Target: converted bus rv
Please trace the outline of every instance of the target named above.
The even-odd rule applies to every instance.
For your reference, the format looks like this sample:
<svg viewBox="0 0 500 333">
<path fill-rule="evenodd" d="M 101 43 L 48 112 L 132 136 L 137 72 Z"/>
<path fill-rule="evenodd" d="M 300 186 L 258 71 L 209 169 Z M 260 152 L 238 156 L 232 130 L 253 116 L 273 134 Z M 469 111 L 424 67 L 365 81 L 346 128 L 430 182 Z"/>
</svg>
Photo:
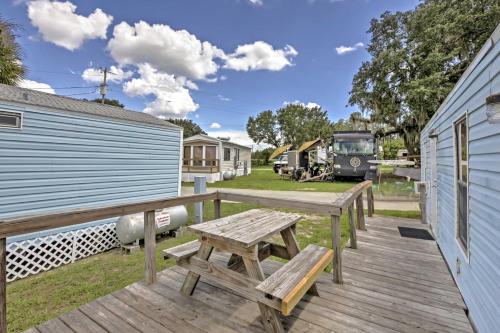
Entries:
<svg viewBox="0 0 500 333">
<path fill-rule="evenodd" d="M 377 148 L 376 141 L 373 134 L 369 131 L 335 131 L 332 137 L 334 172 L 334 177 L 347 177 L 356 178 L 373 179 L 376 175 L 377 165 L 368 163 L 368 161 L 377 159 Z"/>
</svg>

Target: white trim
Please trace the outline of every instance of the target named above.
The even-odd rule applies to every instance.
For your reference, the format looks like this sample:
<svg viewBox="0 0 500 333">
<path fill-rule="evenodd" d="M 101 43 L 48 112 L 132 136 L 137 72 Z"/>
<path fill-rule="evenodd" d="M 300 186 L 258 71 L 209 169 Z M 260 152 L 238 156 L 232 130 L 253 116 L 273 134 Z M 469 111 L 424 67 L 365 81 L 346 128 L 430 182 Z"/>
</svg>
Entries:
<svg viewBox="0 0 500 333">
<path fill-rule="evenodd" d="M 194 145 L 191 145 L 190 148 L 191 152 L 190 155 L 189 166 L 194 166 L 194 161 L 193 163 L 194 157 Z"/>
<path fill-rule="evenodd" d="M 202 146 L 202 166 L 205 167 L 206 165 L 206 146 L 204 143 Z"/>
<path fill-rule="evenodd" d="M 179 152 L 180 150 L 179 161 L 179 167 L 178 190 L 178 196 L 181 196 L 182 192 L 182 175 L 183 163 L 184 155 L 183 157 L 184 152 L 183 135 L 183 128 L 181 128 L 180 135 L 180 142 L 179 140 L 180 147 Z"/>
<path fill-rule="evenodd" d="M 452 121 L 453 147 L 454 187 L 454 204 L 455 226 L 455 232 L 454 239 L 464 260 L 468 265 L 470 261 L 470 195 L 469 187 L 470 183 L 470 173 L 469 160 L 470 156 L 469 118 L 468 110 L 458 116 Z M 467 219 L 467 249 L 464 249 L 464 246 L 458 238 L 458 185 L 458 160 L 456 142 L 457 144 L 456 125 L 464 119 L 467 131 L 467 202 L 467 213 L 466 211 Z"/>
</svg>

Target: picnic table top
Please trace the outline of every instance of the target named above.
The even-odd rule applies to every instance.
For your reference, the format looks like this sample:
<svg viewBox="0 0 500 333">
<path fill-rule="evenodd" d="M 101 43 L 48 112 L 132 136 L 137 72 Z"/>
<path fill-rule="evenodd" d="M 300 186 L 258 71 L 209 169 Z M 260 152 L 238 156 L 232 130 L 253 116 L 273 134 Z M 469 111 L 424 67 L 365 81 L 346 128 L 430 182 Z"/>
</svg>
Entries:
<svg viewBox="0 0 500 333">
<path fill-rule="evenodd" d="M 195 225 L 189 226 L 190 230 L 202 237 L 220 240 L 238 246 L 246 248 L 253 246 L 265 239 L 295 224 L 302 218 L 301 215 L 294 213 L 281 212 L 268 209 L 253 209 L 248 211 Z"/>
</svg>

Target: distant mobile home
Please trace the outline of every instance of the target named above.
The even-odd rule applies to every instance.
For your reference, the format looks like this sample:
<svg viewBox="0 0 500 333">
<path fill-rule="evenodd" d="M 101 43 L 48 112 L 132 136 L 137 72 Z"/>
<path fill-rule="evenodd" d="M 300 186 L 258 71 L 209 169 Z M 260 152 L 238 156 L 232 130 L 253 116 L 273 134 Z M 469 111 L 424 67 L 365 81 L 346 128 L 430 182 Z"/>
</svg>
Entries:
<svg viewBox="0 0 500 333">
<path fill-rule="evenodd" d="M 246 146 L 231 142 L 229 138 L 225 139 L 217 138 L 202 134 L 189 137 L 184 140 L 182 176 L 182 181 L 193 181 L 195 176 L 205 176 L 208 182 L 222 181 L 224 172 L 234 170 L 237 176 L 239 176 L 251 173 L 251 148 Z"/>
<path fill-rule="evenodd" d="M 500 24 L 451 92 L 421 133 L 422 179 L 426 185 L 426 220 L 431 224 L 432 230 L 469 310 L 469 316 L 478 332 L 500 332 L 500 123 L 491 121 L 487 111 L 491 104 L 486 102 L 487 98 L 500 93 Z"/>
<path fill-rule="evenodd" d="M 0 219 L 10 217 L 71 209 L 178 196 L 180 192 L 180 161 L 182 145 L 182 129 L 165 121 L 144 113 L 131 111 L 119 108 L 6 85 L 0 85 Z M 15 237 L 7 239 L 9 256 L 19 255 L 11 258 L 11 263 L 43 242 L 57 248 L 61 256 L 49 259 L 46 266 L 34 266 L 27 270 L 17 267 L 17 271 L 8 275 L 9 280 L 53 267 L 59 262 L 66 263 L 93 253 L 91 245 L 103 250 L 115 246 L 114 224 L 117 218 L 75 226 Z M 81 253 L 65 253 L 64 242 L 74 242 L 79 236 L 81 240 Z M 102 237 L 99 247 L 91 242 L 96 238 Z"/>
</svg>

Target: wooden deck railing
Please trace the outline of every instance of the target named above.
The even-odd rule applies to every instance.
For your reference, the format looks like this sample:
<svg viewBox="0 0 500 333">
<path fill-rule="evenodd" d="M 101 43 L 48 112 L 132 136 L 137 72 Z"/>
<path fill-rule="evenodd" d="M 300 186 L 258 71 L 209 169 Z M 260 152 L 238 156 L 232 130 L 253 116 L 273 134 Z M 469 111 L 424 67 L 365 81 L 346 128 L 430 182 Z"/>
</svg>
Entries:
<svg viewBox="0 0 500 333">
<path fill-rule="evenodd" d="M 218 172 L 219 170 L 219 160 L 215 159 L 183 159 L 183 171 L 186 172 L 200 172 L 207 171 L 211 173 Z"/>
<path fill-rule="evenodd" d="M 149 284 L 154 283 L 156 279 L 156 264 L 155 260 L 156 234 L 155 210 L 193 203 L 214 200 L 215 218 L 221 217 L 221 201 L 224 200 L 251 203 L 277 208 L 291 208 L 321 214 L 330 215 L 332 223 L 332 241 L 334 252 L 333 266 L 334 270 L 334 281 L 339 284 L 343 283 L 341 261 L 341 233 L 340 218 L 347 210 L 349 217 L 351 247 L 356 248 L 356 229 L 364 229 L 363 196 L 363 191 L 367 189 L 368 215 L 372 216 L 374 209 L 372 187 L 372 181 L 365 181 L 353 187 L 331 203 L 291 200 L 260 196 L 233 193 L 222 191 L 178 197 L 82 209 L 77 209 L 40 215 L 32 215 L 0 220 L 0 333 L 7 333 L 6 310 L 6 238 L 12 236 L 99 220 L 144 212 L 144 222 L 145 281 Z M 357 223 L 354 222 L 354 202 L 356 202 L 357 214 Z"/>
</svg>

